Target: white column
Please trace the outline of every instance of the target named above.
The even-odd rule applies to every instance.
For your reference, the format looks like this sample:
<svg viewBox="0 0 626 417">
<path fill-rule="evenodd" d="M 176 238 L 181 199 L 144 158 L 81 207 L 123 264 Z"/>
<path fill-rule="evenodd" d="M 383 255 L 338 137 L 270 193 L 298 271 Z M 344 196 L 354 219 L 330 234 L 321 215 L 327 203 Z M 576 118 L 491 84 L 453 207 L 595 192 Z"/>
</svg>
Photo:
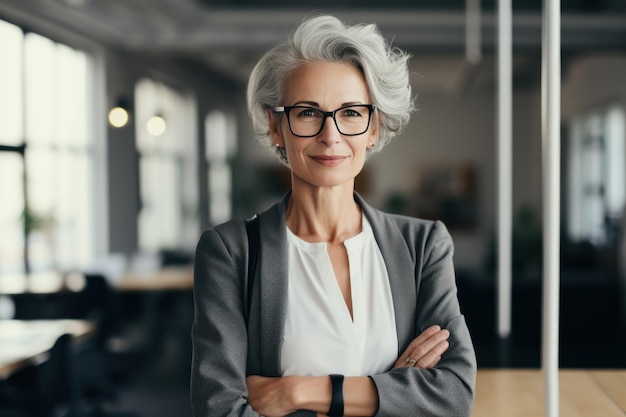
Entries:
<svg viewBox="0 0 626 417">
<path fill-rule="evenodd" d="M 498 277 L 497 281 L 498 307 L 498 336 L 503 338 L 509 337 L 511 330 L 511 292 L 512 270 L 511 263 L 512 241 L 512 15 L 511 0 L 499 0 L 498 5 L 497 68 L 498 80 L 497 89 L 498 93 L 497 102 L 497 138 L 498 224 Z"/>
<path fill-rule="evenodd" d="M 542 52 L 542 138 L 543 170 L 543 252 L 544 259 L 543 280 L 543 313 L 542 366 L 545 383 L 545 417 L 557 417 L 559 413 L 559 359 L 558 354 L 559 338 L 559 285 L 560 271 L 559 266 L 560 248 L 559 244 L 560 224 L 560 100 L 561 93 L 560 81 L 560 0 L 544 0 Z"/>
</svg>

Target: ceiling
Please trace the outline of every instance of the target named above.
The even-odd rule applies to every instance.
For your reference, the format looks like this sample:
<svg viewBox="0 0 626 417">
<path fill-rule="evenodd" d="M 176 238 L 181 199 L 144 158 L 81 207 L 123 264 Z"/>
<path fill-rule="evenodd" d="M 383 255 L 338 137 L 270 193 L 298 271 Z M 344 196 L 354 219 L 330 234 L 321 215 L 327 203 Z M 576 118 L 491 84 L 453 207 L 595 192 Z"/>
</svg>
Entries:
<svg viewBox="0 0 626 417">
<path fill-rule="evenodd" d="M 308 15 L 329 12 L 348 22 L 375 22 L 393 44 L 411 52 L 416 58 L 412 60 L 417 83 L 423 88 L 455 90 L 469 77 L 473 80 L 493 79 L 493 60 L 491 56 L 495 46 L 496 20 L 495 0 L 481 1 L 481 45 L 483 60 L 468 73 L 465 58 L 465 0 L 424 0 L 420 1 L 390 0 L 381 1 L 315 0 L 315 11 L 300 6 L 312 3 L 277 0 L 128 0 L 1 0 L 0 17 L 29 29 L 51 35 L 57 33 L 72 34 L 117 48 L 196 62 L 237 82 L 245 82 L 252 66 L 264 51 L 273 45 L 284 40 L 289 32 Z M 626 0 L 562 0 L 562 36 L 563 54 L 577 54 L 592 50 L 626 51 Z M 537 69 L 541 42 L 541 0 L 517 0 L 514 5 L 513 36 L 516 58 L 514 64 L 515 71 L 522 75 L 530 68 Z"/>
</svg>

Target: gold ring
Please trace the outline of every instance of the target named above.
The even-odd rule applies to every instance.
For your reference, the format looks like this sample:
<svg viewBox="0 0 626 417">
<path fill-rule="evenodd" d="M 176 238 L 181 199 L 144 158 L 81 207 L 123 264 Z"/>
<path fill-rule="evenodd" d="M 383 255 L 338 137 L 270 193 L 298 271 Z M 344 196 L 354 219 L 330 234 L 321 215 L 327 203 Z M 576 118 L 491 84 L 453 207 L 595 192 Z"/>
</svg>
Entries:
<svg viewBox="0 0 626 417">
<path fill-rule="evenodd" d="M 405 362 L 408 367 L 414 367 L 417 362 L 417 359 L 414 358 L 409 356 L 406 360 Z"/>
</svg>

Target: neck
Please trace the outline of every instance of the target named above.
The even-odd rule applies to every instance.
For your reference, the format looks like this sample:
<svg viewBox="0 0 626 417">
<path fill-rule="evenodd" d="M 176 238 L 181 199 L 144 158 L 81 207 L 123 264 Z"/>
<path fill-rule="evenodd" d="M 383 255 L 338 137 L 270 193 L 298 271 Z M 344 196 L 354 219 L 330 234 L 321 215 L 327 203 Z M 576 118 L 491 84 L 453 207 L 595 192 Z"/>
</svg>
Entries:
<svg viewBox="0 0 626 417">
<path fill-rule="evenodd" d="M 336 187 L 314 189 L 294 187 L 287 209 L 287 225 L 294 234 L 307 241 L 314 242 L 341 243 L 348 238 L 357 234 L 361 231 L 361 211 L 353 196 L 353 187 L 348 184 Z"/>
</svg>

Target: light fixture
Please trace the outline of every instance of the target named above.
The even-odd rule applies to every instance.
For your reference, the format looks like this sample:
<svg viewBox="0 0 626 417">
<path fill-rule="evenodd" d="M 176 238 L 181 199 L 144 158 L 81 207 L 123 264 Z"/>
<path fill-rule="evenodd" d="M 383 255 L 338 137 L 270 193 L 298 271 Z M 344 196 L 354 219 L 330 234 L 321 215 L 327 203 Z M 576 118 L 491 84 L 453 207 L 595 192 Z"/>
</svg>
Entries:
<svg viewBox="0 0 626 417">
<path fill-rule="evenodd" d="M 153 136 L 161 136 L 165 132 L 166 128 L 166 122 L 164 118 L 160 114 L 156 114 L 158 115 L 153 116 L 147 121 L 146 126 L 147 131 Z"/>
<path fill-rule="evenodd" d="M 116 128 L 121 128 L 127 125 L 130 117 L 129 112 L 129 107 L 126 100 L 120 97 L 117 102 L 115 107 L 111 108 L 108 114 L 108 120 L 110 125 Z"/>
</svg>

